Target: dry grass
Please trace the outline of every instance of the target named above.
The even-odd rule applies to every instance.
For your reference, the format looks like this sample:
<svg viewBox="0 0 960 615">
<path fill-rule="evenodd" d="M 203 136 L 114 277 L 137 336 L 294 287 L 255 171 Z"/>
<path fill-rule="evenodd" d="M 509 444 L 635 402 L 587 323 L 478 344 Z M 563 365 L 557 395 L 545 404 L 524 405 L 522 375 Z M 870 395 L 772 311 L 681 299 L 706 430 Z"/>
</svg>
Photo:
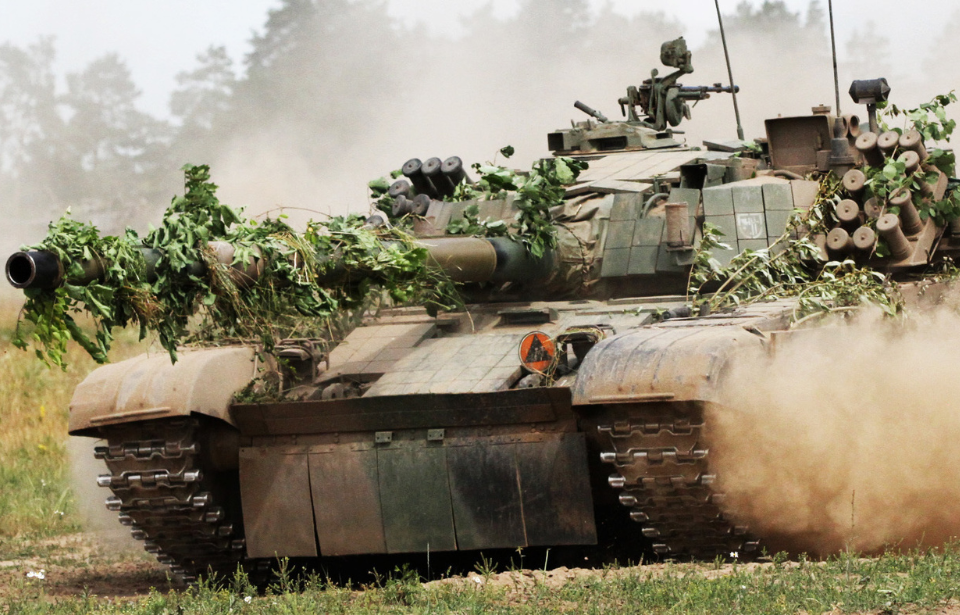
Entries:
<svg viewBox="0 0 960 615">
<path fill-rule="evenodd" d="M 0 447 L 0 552 L 7 540 L 13 537 L 48 535 L 78 530 L 79 524 L 69 486 L 69 472 L 66 449 L 68 406 L 74 387 L 97 365 L 80 348 L 72 347 L 67 358 L 69 365 L 66 371 L 45 366 L 32 352 L 21 351 L 12 345 L 20 303 L 7 299 L 0 303 Z M 141 348 L 132 332 L 125 332 L 119 338 L 110 359 L 117 360 L 136 354 Z"/>
</svg>

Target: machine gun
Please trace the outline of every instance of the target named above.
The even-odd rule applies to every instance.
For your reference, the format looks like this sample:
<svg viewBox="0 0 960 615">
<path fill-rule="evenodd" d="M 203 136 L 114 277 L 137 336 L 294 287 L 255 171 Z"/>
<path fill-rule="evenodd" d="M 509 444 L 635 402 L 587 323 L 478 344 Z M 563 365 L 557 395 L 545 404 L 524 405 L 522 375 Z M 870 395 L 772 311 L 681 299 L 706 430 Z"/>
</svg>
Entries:
<svg viewBox="0 0 960 615">
<path fill-rule="evenodd" d="M 548 135 L 548 149 L 559 155 L 576 152 L 652 149 L 680 146 L 672 136 L 681 132 L 673 130 L 684 118 L 691 119 L 689 101 L 695 102 L 709 98 L 712 93 L 738 93 L 740 88 L 716 83 L 711 86 L 684 86 L 676 81 L 682 76 L 693 72 L 692 55 L 682 37 L 661 45 L 661 63 L 678 70 L 661 78 L 656 68 L 641 85 L 628 87 L 626 96 L 618 99 L 625 120 L 610 120 L 601 112 L 579 101 L 573 106 L 597 121 L 573 122 L 571 128 L 554 131 Z"/>
<path fill-rule="evenodd" d="M 666 66 L 679 69 L 664 77 L 659 77 L 658 69 L 651 70 L 651 78 L 646 80 L 639 86 L 628 86 L 627 96 L 618 99 L 622 113 L 628 120 L 658 131 L 667 130 L 668 123 L 672 128 L 678 126 L 684 118 L 691 119 L 691 113 L 687 101 L 698 101 L 708 99 L 711 93 L 737 93 L 740 89 L 736 86 L 723 86 L 719 83 L 709 86 L 683 86 L 676 81 L 683 75 L 693 73 L 692 52 L 688 51 L 684 38 L 680 38 L 664 43 L 661 48 L 661 62 Z M 644 119 L 636 112 L 639 107 Z"/>
</svg>

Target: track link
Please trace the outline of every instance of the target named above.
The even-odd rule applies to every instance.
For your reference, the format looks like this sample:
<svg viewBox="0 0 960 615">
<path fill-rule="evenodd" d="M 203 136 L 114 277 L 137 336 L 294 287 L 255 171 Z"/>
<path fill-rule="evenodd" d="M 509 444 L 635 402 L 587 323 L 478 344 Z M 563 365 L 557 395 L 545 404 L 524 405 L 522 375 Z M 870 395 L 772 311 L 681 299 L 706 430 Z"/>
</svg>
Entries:
<svg viewBox="0 0 960 615">
<path fill-rule="evenodd" d="M 620 492 L 619 502 L 629 510 L 631 519 L 641 524 L 641 534 L 652 541 L 654 551 L 662 556 L 706 559 L 748 556 L 758 550 L 758 541 L 749 535 L 746 527 L 732 523 L 719 509 L 724 495 L 713 490 L 716 475 L 710 473 L 708 465 L 709 450 L 703 444 L 704 422 L 702 418 L 662 407 L 657 410 L 637 411 L 598 424 L 602 462 L 612 464 L 617 471 L 608 478 L 609 485 Z"/>
<path fill-rule="evenodd" d="M 237 513 L 229 505 L 230 477 L 205 469 L 199 440 L 201 421 L 193 418 L 150 421 L 102 428 L 106 446 L 95 447 L 95 457 L 105 461 L 109 473 L 97 477 L 98 486 L 109 488 L 114 494 L 106 499 L 107 510 L 117 511 L 120 523 L 129 526 L 134 539 L 143 541 L 145 551 L 156 555 L 159 562 L 170 566 L 172 574 L 183 583 L 194 583 L 199 575 L 213 572 L 222 575 L 230 575 L 242 560 L 245 552 L 245 544 Z"/>
</svg>

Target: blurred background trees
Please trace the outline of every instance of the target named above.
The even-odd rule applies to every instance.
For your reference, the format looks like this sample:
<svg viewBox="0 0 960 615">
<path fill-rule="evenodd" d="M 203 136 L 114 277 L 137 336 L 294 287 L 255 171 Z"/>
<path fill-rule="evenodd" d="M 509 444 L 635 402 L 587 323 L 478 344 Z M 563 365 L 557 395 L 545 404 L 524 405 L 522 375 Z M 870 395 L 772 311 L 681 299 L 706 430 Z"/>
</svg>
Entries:
<svg viewBox="0 0 960 615">
<path fill-rule="evenodd" d="M 257 213 L 287 206 L 294 221 L 326 213 L 366 210 L 366 180 L 398 168 L 407 158 L 460 155 L 467 163 L 491 159 L 500 147 L 512 143 L 519 153 L 511 162 L 521 168 L 546 152 L 545 133 L 581 116 L 571 105 L 577 98 L 617 118 L 616 100 L 628 85 L 641 83 L 659 63 L 659 44 L 682 34 L 682 25 L 661 13 L 643 13 L 627 18 L 607 7 L 592 12 L 586 0 L 521 0 L 519 11 L 508 20 L 495 17 L 490 7 L 481 6 L 464 23 L 464 34 L 454 40 L 399 25 L 379 0 L 282 0 L 251 40 L 251 52 L 236 64 L 223 47 L 210 47 L 179 75 L 166 118 L 151 117 L 137 109 L 139 92 L 122 58 L 112 54 L 97 59 L 83 70 L 60 79 L 52 72 L 55 42 L 44 38 L 24 49 L 0 44 L 0 210 L 19 225 L 23 240 L 41 236 L 45 223 L 67 209 L 115 234 L 128 225 L 144 229 L 182 188 L 179 168 L 186 163 L 209 163 L 225 201 Z M 803 13 L 790 11 L 783 2 L 767 1 L 757 7 L 744 3 L 725 18 L 748 137 L 762 135 L 764 116 L 808 113 L 810 105 L 833 102 L 828 26 L 823 6 L 814 0 Z M 846 50 L 840 86 L 854 78 L 876 77 L 889 68 L 889 42 L 867 21 Z M 694 145 L 702 138 L 732 138 L 735 134 L 730 96 L 717 96 L 695 108 L 687 137 Z M 689 85 L 728 82 L 717 30 L 693 53 L 696 72 L 683 80 Z M 896 97 L 906 90 L 889 75 Z M 957 46 L 945 32 L 940 46 Z M 845 97 L 845 112 L 857 111 Z"/>
</svg>

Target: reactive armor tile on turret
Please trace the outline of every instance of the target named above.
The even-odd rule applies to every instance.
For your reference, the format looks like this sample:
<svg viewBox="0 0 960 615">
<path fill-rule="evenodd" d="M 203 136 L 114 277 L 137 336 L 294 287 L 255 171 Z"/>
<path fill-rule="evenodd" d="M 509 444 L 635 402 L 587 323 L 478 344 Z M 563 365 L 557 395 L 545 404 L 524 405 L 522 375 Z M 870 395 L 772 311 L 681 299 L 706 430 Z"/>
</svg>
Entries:
<svg viewBox="0 0 960 615">
<path fill-rule="evenodd" d="M 667 202 L 672 203 L 686 203 L 688 206 L 688 212 L 691 216 L 696 214 L 701 200 L 701 190 L 692 188 L 674 188 L 670 190 Z"/>
<path fill-rule="evenodd" d="M 706 216 L 720 216 L 731 215 L 734 213 L 733 196 L 728 186 L 716 186 L 718 187 L 707 188 L 703 190 L 703 208 Z"/>
<path fill-rule="evenodd" d="M 623 248 L 629 248 L 632 243 L 636 222 L 633 220 L 611 220 L 607 234 L 605 247 L 607 251 Z"/>
<path fill-rule="evenodd" d="M 794 203 L 793 194 L 790 181 L 785 180 L 781 180 L 776 182 L 765 183 L 762 187 L 764 206 L 768 212 L 772 210 L 781 211 L 792 211 L 794 208 Z"/>
<path fill-rule="evenodd" d="M 764 210 L 763 191 L 761 186 L 755 185 L 743 185 L 747 182 L 738 182 L 730 187 L 733 197 L 734 211 L 736 214 L 749 213 L 762 213 Z"/>
<path fill-rule="evenodd" d="M 664 218 L 644 218 L 637 221 L 632 244 L 634 246 L 656 246 L 660 245 L 664 227 Z"/>
<path fill-rule="evenodd" d="M 614 198 L 613 204 L 610 211 L 610 221 L 632 221 L 640 218 L 642 204 L 642 200 L 638 195 L 632 194 L 616 194 Z"/>
<path fill-rule="evenodd" d="M 630 251 L 630 258 L 627 271 L 628 275 L 653 275 L 656 271 L 657 258 L 659 249 L 656 247 L 633 247 Z"/>
<path fill-rule="evenodd" d="M 793 211 L 785 210 L 772 210 L 768 209 L 765 214 L 766 225 L 768 237 L 775 239 L 782 235 L 785 230 L 790 217 Z"/>
</svg>

